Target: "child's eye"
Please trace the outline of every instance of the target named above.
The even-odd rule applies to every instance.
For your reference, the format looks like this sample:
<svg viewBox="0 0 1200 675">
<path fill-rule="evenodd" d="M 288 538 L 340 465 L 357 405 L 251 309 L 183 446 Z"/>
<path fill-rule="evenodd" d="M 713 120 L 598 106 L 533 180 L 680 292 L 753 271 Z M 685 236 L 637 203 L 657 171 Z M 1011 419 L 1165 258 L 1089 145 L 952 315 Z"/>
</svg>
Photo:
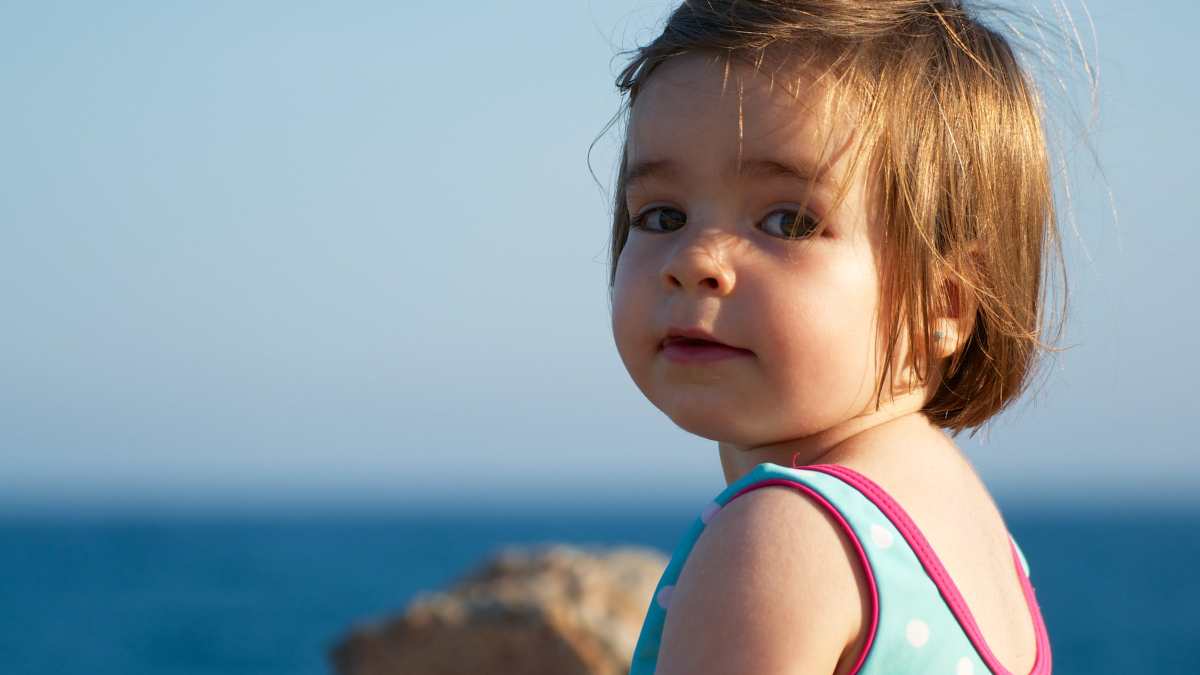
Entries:
<svg viewBox="0 0 1200 675">
<path fill-rule="evenodd" d="M 686 222 L 686 215 L 680 211 L 667 207 L 656 207 L 645 211 L 631 219 L 631 227 L 652 232 L 669 232 L 680 229 Z M 660 215 L 656 222 L 652 216 L 656 213 Z"/>
<path fill-rule="evenodd" d="M 760 229 L 774 236 L 789 239 L 802 239 L 812 235 L 819 225 L 819 220 L 810 214 L 790 209 L 780 209 L 770 213 L 761 223 Z"/>
</svg>

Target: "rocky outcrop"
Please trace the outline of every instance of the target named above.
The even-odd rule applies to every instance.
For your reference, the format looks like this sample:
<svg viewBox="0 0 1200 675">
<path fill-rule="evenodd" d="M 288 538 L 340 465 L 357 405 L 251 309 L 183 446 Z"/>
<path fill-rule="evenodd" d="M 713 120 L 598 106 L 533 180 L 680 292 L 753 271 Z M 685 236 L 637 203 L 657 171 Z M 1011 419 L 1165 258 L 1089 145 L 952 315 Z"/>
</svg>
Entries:
<svg viewBox="0 0 1200 675">
<path fill-rule="evenodd" d="M 338 675 L 626 675 L 641 624 L 667 560 L 659 551 L 643 548 L 588 549 L 559 545 L 526 549 L 506 549 L 445 592 L 419 594 L 400 617 L 356 628 L 331 651 L 331 660 Z"/>
</svg>

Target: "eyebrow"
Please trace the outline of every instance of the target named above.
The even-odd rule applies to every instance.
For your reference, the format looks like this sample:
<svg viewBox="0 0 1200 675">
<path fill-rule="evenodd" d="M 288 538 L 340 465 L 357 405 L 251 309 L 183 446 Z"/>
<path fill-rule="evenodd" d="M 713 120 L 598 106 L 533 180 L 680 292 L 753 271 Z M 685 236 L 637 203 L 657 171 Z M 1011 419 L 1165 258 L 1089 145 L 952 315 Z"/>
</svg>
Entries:
<svg viewBox="0 0 1200 675">
<path fill-rule="evenodd" d="M 744 178 L 784 178 L 814 184 L 836 187 L 826 175 L 809 164 L 795 164 L 771 158 L 751 158 L 742 161 L 740 173 L 736 169 L 736 162 L 728 163 L 722 176 L 728 179 L 739 175 Z M 627 168 L 625 180 L 626 187 L 654 178 L 659 178 L 668 180 L 680 178 L 685 172 L 681 164 L 670 159 L 648 159 L 636 162 Z"/>
</svg>

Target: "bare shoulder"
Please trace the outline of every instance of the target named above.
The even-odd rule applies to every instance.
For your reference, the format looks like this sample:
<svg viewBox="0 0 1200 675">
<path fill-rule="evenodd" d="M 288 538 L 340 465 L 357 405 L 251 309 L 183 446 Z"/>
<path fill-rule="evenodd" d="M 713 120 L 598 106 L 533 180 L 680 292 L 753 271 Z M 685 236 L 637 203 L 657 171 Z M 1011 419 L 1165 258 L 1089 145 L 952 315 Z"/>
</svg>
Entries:
<svg viewBox="0 0 1200 675">
<path fill-rule="evenodd" d="M 832 514 L 801 491 L 784 486 L 770 486 L 754 490 L 728 503 L 706 527 L 685 562 L 671 598 L 660 649 L 657 672 L 661 675 L 752 673 L 767 675 L 841 672 L 861 636 L 864 616 L 869 612 L 865 578 L 855 550 Z"/>
</svg>

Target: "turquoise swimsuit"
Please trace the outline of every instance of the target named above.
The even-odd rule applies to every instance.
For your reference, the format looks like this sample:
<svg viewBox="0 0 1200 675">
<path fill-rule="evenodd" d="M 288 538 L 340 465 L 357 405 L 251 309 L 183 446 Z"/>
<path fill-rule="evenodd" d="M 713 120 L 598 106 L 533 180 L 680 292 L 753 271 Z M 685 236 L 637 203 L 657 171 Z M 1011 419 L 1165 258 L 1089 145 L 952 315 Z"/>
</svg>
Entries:
<svg viewBox="0 0 1200 675">
<path fill-rule="evenodd" d="M 921 532 L 898 504 L 872 480 L 848 468 L 836 465 L 814 465 L 796 469 L 763 462 L 728 487 L 703 510 L 676 549 L 656 589 L 645 618 L 634 653 L 630 675 L 650 675 L 655 672 L 660 641 L 672 591 L 691 549 L 712 517 L 724 506 L 745 492 L 771 485 L 784 485 L 801 490 L 831 514 L 854 545 L 871 590 L 870 631 L 852 674 L 885 675 L 940 673 L 950 675 L 1011 675 L 993 655 L 959 592 Z M 1031 675 L 1048 675 L 1051 671 L 1051 653 L 1047 634 L 1029 578 L 1028 564 L 1010 534 L 1015 568 L 1022 585 L 1036 635 L 1037 653 Z"/>
</svg>

